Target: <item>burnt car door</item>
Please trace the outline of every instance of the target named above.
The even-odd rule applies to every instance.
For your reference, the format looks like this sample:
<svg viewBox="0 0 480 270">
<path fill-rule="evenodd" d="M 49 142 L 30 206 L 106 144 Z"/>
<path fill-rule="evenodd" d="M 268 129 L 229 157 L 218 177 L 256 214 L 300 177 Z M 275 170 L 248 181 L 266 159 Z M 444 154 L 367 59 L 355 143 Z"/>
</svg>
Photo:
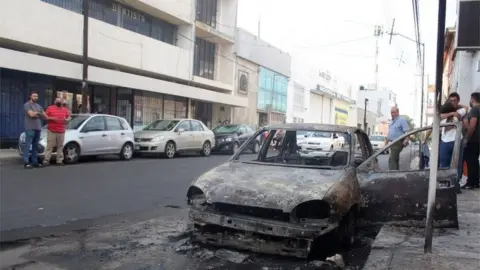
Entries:
<svg viewBox="0 0 480 270">
<path fill-rule="evenodd" d="M 392 222 L 401 225 L 418 226 L 422 228 L 425 224 L 430 170 L 413 166 L 402 167 L 398 170 L 381 169 L 378 163 L 378 157 L 396 143 L 402 141 L 407 137 L 431 129 L 431 127 L 424 127 L 407 133 L 375 153 L 357 168 L 357 175 L 362 192 L 363 200 L 362 211 L 363 217 L 367 222 L 378 223 Z M 458 228 L 458 222 L 456 192 L 457 170 L 460 146 L 460 123 L 442 124 L 442 126 L 455 126 L 457 131 L 451 163 L 449 168 L 443 168 L 438 170 L 434 219 L 436 227 Z M 415 156 L 419 155 L 419 150 L 412 146 Z M 384 155 L 384 159 L 389 157 Z"/>
</svg>

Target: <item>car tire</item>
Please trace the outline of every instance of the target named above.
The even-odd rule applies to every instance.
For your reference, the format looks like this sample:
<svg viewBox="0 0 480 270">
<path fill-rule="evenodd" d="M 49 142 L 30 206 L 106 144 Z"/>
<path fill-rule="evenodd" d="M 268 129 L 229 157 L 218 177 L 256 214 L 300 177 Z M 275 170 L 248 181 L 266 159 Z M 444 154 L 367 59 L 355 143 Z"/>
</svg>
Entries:
<svg viewBox="0 0 480 270">
<path fill-rule="evenodd" d="M 252 147 L 252 152 L 253 154 L 257 154 L 259 152 L 260 148 L 260 144 L 257 140 L 257 142 L 255 142 L 253 148 Z"/>
<path fill-rule="evenodd" d="M 169 159 L 171 159 L 175 157 L 176 153 L 176 146 L 174 142 L 172 141 L 168 141 L 165 146 L 164 153 L 165 156 Z"/>
<path fill-rule="evenodd" d="M 239 147 L 239 146 L 238 142 L 234 142 L 232 146 L 232 154 L 234 154 L 238 151 Z"/>
<path fill-rule="evenodd" d="M 133 148 L 133 144 L 129 142 L 128 142 L 123 145 L 121 150 L 119 156 L 121 160 L 129 160 L 133 158 L 133 154 L 134 152 Z"/>
<path fill-rule="evenodd" d="M 202 147 L 202 149 L 200 153 L 203 156 L 210 156 L 211 152 L 211 145 L 209 141 L 205 141 Z"/>
<path fill-rule="evenodd" d="M 341 247 L 348 250 L 353 244 L 354 244 L 356 235 L 356 213 L 354 210 L 350 210 L 341 221 L 339 229 L 339 236 Z"/>
<path fill-rule="evenodd" d="M 64 155 L 64 163 L 67 164 L 74 164 L 78 162 L 80 158 L 80 148 L 76 143 L 70 142 L 72 143 L 68 143 L 63 149 Z"/>
</svg>

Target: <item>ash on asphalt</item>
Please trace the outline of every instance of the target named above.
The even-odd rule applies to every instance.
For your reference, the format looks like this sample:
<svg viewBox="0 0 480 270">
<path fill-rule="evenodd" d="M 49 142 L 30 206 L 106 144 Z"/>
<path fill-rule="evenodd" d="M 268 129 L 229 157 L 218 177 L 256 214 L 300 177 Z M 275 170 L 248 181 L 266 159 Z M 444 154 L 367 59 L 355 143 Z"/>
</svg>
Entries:
<svg viewBox="0 0 480 270">
<path fill-rule="evenodd" d="M 34 268 L 36 264 L 40 264 L 48 269 L 131 269 L 137 270 L 144 269 L 174 270 L 229 269 L 267 270 L 339 269 L 331 264 L 319 260 L 313 261 L 308 261 L 282 257 L 269 256 L 228 249 L 221 249 L 191 243 L 190 234 L 187 228 L 187 209 L 170 209 L 177 210 L 173 214 L 140 222 L 113 222 L 100 227 L 76 230 L 69 233 L 55 237 L 46 237 L 28 242 L 19 242 L 1 251 L 0 256 L 3 269 L 23 269 L 17 265 L 28 265 Z M 361 269 L 366 261 L 372 243 L 379 230 L 378 226 L 365 229 L 360 229 L 356 243 L 350 251 L 341 253 L 348 269 Z"/>
</svg>

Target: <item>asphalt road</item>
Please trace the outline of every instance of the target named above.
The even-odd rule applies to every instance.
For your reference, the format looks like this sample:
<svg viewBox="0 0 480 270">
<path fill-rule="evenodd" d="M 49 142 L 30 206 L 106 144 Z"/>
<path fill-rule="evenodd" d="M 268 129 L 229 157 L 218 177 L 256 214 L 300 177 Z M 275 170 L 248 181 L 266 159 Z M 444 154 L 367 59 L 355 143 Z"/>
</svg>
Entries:
<svg viewBox="0 0 480 270">
<path fill-rule="evenodd" d="M 4 265 L 20 269 L 322 269 L 315 263 L 226 251 L 220 251 L 191 244 L 186 233 L 187 213 L 185 194 L 191 181 L 207 170 L 227 160 L 229 156 L 215 155 L 206 158 L 198 156 L 180 157 L 172 160 L 151 158 L 139 158 L 128 162 L 116 161 L 99 161 L 82 163 L 70 166 L 26 170 L 19 166 L 1 167 L 0 174 L 1 239 L 3 243 L 13 241 L 8 245 L 3 244 L 0 259 Z M 366 231 L 352 250 L 344 254 L 345 261 L 361 265 L 368 254 L 368 245 L 373 239 L 370 231 Z M 381 168 L 387 168 L 388 155 L 380 155 L 379 160 Z M 410 162 L 410 151 L 403 151 L 402 156 L 403 163 Z M 20 239 L 30 239 L 27 244 L 16 241 Z M 242 268 L 232 259 L 242 261 Z"/>
</svg>

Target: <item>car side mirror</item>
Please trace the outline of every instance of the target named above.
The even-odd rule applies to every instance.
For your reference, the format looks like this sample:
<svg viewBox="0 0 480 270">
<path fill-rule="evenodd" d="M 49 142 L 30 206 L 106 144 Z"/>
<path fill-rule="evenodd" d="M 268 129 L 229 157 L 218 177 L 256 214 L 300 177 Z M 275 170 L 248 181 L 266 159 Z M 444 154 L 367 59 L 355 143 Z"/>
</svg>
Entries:
<svg viewBox="0 0 480 270">
<path fill-rule="evenodd" d="M 179 128 L 178 131 L 178 133 L 182 133 L 186 130 L 183 128 Z"/>
<path fill-rule="evenodd" d="M 304 136 L 306 139 L 308 137 L 306 133 Z"/>
</svg>

